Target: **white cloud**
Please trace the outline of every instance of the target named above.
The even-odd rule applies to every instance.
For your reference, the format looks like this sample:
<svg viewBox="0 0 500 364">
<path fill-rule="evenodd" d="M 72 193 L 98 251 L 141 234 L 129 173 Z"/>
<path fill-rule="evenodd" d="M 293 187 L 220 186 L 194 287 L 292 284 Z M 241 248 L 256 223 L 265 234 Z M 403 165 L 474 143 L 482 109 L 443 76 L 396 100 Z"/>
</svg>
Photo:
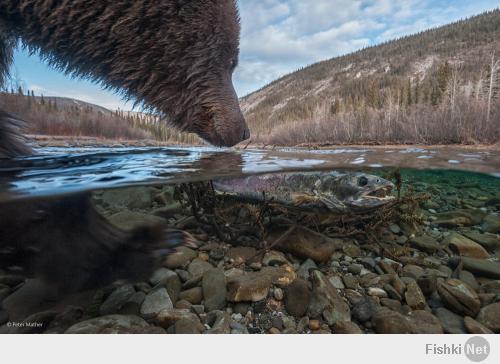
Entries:
<svg viewBox="0 0 500 364">
<path fill-rule="evenodd" d="M 241 58 L 240 66 L 234 77 L 238 94 L 243 95 L 260 87 L 278 77 L 305 65 L 357 50 L 370 44 L 367 32 L 383 29 L 384 25 L 375 18 L 365 17 L 366 7 L 362 0 L 316 0 L 312 1 L 296 0 L 243 0 L 239 2 L 242 21 Z M 371 3 L 381 3 L 377 9 L 378 13 L 386 11 L 387 0 L 379 0 Z"/>
<path fill-rule="evenodd" d="M 417 32 L 494 8 L 496 0 L 476 0 L 473 4 L 466 0 L 274 0 L 239 0 L 240 12 L 242 20 L 241 61 L 234 78 L 237 91 L 240 96 L 259 88 L 271 81 L 302 66 L 357 50 L 363 47 Z"/>
</svg>

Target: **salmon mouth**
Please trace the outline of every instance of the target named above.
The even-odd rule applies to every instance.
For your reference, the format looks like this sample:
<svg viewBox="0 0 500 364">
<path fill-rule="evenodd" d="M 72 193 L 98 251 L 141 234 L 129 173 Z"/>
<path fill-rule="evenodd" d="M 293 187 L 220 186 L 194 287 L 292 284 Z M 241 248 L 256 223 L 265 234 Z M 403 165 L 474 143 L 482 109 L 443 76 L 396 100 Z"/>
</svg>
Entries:
<svg viewBox="0 0 500 364">
<path fill-rule="evenodd" d="M 393 186 L 390 185 L 386 186 L 380 187 L 368 192 L 368 193 L 362 195 L 362 197 L 369 198 L 381 199 L 385 199 L 389 198 L 391 199 L 395 197 L 391 195 L 391 194 L 393 190 Z"/>
<path fill-rule="evenodd" d="M 389 181 L 386 185 L 380 186 L 375 186 L 367 190 L 362 192 L 354 199 L 348 202 L 354 207 L 365 207 L 363 208 L 378 207 L 384 205 L 395 200 L 397 198 L 391 193 L 394 189 L 394 185 Z"/>
</svg>

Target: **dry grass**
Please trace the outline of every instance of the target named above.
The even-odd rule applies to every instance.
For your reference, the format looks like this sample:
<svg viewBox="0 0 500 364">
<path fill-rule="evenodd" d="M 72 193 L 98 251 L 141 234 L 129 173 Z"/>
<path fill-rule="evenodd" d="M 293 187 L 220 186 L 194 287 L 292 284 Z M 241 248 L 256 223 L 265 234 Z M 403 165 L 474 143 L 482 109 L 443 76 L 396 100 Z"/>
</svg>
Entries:
<svg viewBox="0 0 500 364">
<path fill-rule="evenodd" d="M 56 99 L 28 96 L 17 93 L 5 93 L 0 93 L 0 108 L 10 112 L 16 115 L 27 122 L 26 133 L 31 134 L 76 137 L 94 137 L 111 140 L 153 140 L 161 142 L 167 142 L 187 144 L 199 144 L 200 140 L 194 135 L 180 132 L 168 127 L 162 122 L 152 116 L 148 116 L 119 112 L 114 112 L 80 103 L 78 105 L 71 102 L 62 102 L 58 104 Z"/>
<path fill-rule="evenodd" d="M 266 144 L 292 146 L 302 144 L 474 144 L 478 143 L 487 144 L 497 143 L 500 139 L 500 102 L 496 102 L 489 121 L 487 120 L 484 102 L 467 102 L 463 100 L 455 105 L 454 111 L 444 107 L 435 107 L 428 105 L 415 105 L 391 114 L 386 110 L 368 109 L 341 113 L 333 116 L 284 124 L 273 128 L 268 135 L 255 138 L 254 141 Z"/>
<path fill-rule="evenodd" d="M 461 143 L 494 143 L 500 141 L 499 121 L 500 83 L 500 66 L 492 73 L 492 54 L 497 61 L 500 57 L 500 8 L 472 18 L 372 47 L 350 54 L 315 64 L 290 74 L 243 98 L 241 103 L 255 143 L 267 143 L 280 145 L 362 143 L 436 143 L 440 144 Z M 490 118 L 486 117 L 489 99 L 492 99 Z M 493 75 L 493 88 L 489 87 Z"/>
</svg>

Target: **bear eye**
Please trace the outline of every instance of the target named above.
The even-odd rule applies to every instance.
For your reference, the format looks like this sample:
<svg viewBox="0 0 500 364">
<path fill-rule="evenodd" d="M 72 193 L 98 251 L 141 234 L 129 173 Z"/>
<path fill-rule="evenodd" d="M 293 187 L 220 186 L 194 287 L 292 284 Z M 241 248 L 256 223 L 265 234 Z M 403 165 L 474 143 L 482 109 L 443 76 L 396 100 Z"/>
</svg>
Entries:
<svg viewBox="0 0 500 364">
<path fill-rule="evenodd" d="M 238 60 L 235 58 L 234 58 L 230 60 L 230 69 L 233 70 L 237 67 L 238 63 Z"/>
</svg>

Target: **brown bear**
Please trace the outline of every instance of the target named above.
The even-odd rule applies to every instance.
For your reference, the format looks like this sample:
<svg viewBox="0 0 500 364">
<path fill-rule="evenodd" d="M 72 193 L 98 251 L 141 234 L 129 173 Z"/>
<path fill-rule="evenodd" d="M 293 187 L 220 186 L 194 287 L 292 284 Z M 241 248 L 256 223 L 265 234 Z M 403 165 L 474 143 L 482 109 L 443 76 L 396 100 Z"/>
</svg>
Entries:
<svg viewBox="0 0 500 364">
<path fill-rule="evenodd" d="M 54 0 L 0 0 L 0 85 L 5 78 L 12 60 L 12 51 L 19 39 L 30 51 L 37 52 L 54 67 L 73 76 L 87 78 L 119 92 L 163 116 L 165 121 L 181 130 L 195 133 L 213 145 L 222 146 L 231 146 L 249 138 L 249 132 L 239 106 L 238 99 L 232 84 L 232 74 L 238 62 L 240 24 L 235 0 L 140 0 L 118 1 L 83 0 L 62 1 Z M 19 134 L 20 123 L 13 117 L 0 110 L 0 157 L 8 157 L 28 152 Z"/>
<path fill-rule="evenodd" d="M 0 0 L 0 86 L 6 79 L 12 60 L 12 52 L 19 40 L 31 51 L 37 52 L 54 67 L 74 76 L 90 79 L 119 92 L 163 116 L 165 121 L 182 130 L 196 133 L 215 146 L 231 146 L 249 137 L 249 132 L 242 115 L 232 83 L 232 74 L 238 61 L 239 21 L 235 0 L 130 0 L 116 1 L 86 0 Z M 61 293 L 102 285 L 118 278 L 145 278 L 174 246 L 192 243 L 188 234 L 170 230 L 163 226 L 143 228 L 128 234 L 117 229 L 97 213 L 91 202 L 90 192 L 72 195 L 7 202 L 0 204 L 0 272 L 14 272 L 39 279 Z M 0 159 L 29 154 L 30 150 L 21 136 L 22 121 L 0 109 Z M 25 292 L 21 289 L 2 303 L 5 309 L 18 308 L 25 303 Z"/>
</svg>

